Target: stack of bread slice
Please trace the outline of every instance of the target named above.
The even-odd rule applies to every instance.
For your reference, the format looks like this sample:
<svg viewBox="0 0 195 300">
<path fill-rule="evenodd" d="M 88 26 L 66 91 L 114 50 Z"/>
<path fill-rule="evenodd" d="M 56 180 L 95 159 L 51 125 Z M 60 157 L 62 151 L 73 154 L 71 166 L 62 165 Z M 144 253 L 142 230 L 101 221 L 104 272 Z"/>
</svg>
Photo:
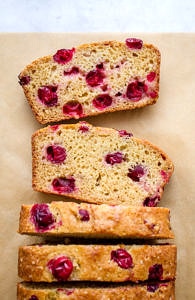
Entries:
<svg viewBox="0 0 195 300">
<path fill-rule="evenodd" d="M 147 141 L 136 138 L 125 130 L 97 127 L 85 122 L 74 124 L 64 124 L 50 125 L 35 132 L 32 137 L 32 184 L 35 191 L 65 196 L 64 200 L 45 203 L 35 203 L 31 205 L 22 205 L 20 214 L 19 233 L 42 236 L 44 242 L 40 244 L 19 247 L 18 264 L 18 275 L 24 282 L 18 284 L 18 300 L 105 299 L 174 299 L 176 268 L 176 246 L 162 241 L 174 238 L 170 223 L 170 212 L 168 208 L 156 207 L 160 200 L 165 186 L 173 173 L 173 164 L 167 155 L 160 149 Z M 71 49 L 61 49 L 55 55 L 42 58 L 27 66 L 20 76 L 20 82 L 38 120 L 43 123 L 57 122 L 63 119 L 74 118 L 110 111 L 136 108 L 155 102 L 158 97 L 160 53 L 151 45 L 146 45 L 137 39 L 127 39 L 126 43 L 112 42 L 102 42 Z M 67 110 L 67 98 L 73 102 Z"/>
</svg>

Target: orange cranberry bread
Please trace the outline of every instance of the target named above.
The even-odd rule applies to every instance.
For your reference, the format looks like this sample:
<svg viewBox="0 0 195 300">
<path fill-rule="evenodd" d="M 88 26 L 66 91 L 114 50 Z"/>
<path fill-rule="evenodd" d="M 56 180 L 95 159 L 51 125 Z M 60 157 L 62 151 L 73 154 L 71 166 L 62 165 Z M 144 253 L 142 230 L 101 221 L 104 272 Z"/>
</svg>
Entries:
<svg viewBox="0 0 195 300">
<path fill-rule="evenodd" d="M 33 174 L 32 178 L 32 182 L 34 190 L 47 193 L 62 195 L 88 202 L 99 204 L 124 204 L 136 206 L 155 206 L 160 199 L 165 185 L 168 181 L 173 171 L 173 164 L 166 154 L 158 148 L 147 141 L 136 138 L 129 134 L 124 130 L 118 130 L 107 128 L 94 127 L 90 124 L 81 122 L 82 123 L 74 124 L 49 126 L 36 131 L 32 138 L 32 160 L 33 164 L 32 169 Z"/>
<path fill-rule="evenodd" d="M 129 281 L 134 282 L 150 280 L 170 280 L 175 279 L 176 273 L 176 246 L 172 245 L 54 245 L 35 245 L 31 246 L 24 246 L 19 248 L 18 267 L 18 274 L 24 281 L 37 282 L 77 281 L 95 281 L 118 282 L 125 282 Z"/>
<path fill-rule="evenodd" d="M 173 238 L 174 236 L 170 226 L 170 213 L 169 209 L 160 207 L 131 207 L 122 205 L 110 206 L 105 204 L 99 205 L 83 203 L 79 204 L 72 202 L 53 202 L 49 204 L 22 205 L 20 213 L 19 233 L 24 234 L 39 235 L 64 236 L 92 238 L 142 238 L 146 239 L 165 238 Z"/>
<path fill-rule="evenodd" d="M 170 281 L 166 282 L 157 282 L 153 283 L 132 285 L 128 284 L 124 285 L 121 284 L 116 286 L 107 284 L 103 286 L 91 286 L 90 284 L 84 285 L 85 284 L 80 285 L 64 284 L 48 286 L 47 284 L 37 284 L 19 283 L 17 290 L 17 300 L 44 300 L 48 299 L 63 300 L 83 299 L 94 300 L 100 300 L 104 299 L 109 300 L 113 299 L 118 300 L 138 300 L 142 299 L 147 300 L 175 300 L 175 285 L 174 281 Z"/>
<path fill-rule="evenodd" d="M 19 82 L 23 88 L 26 97 L 38 121 L 43 124 L 59 121 L 72 118 L 79 118 L 87 116 L 96 115 L 105 112 L 111 112 L 119 110 L 128 110 L 144 106 L 155 103 L 158 97 L 159 91 L 160 55 L 159 50 L 152 45 L 144 44 L 141 39 L 128 38 L 125 42 L 111 41 L 104 41 L 83 45 L 70 49 L 60 49 L 55 54 L 43 57 L 36 60 L 26 67 L 19 75 Z"/>
</svg>

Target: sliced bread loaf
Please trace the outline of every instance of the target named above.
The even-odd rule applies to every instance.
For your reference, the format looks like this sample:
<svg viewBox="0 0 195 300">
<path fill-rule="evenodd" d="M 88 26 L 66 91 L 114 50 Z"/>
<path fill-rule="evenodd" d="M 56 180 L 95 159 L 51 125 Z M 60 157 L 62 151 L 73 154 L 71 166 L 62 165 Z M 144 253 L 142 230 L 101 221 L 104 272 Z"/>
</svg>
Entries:
<svg viewBox="0 0 195 300">
<path fill-rule="evenodd" d="M 146 239 L 165 238 L 173 238 L 174 236 L 170 226 L 170 213 L 169 209 L 160 207 L 140 207 L 119 205 L 113 206 L 104 204 L 100 205 L 90 204 L 84 203 L 78 204 L 71 202 L 53 202 L 49 204 L 44 203 L 40 204 L 26 205 L 22 205 L 20 214 L 19 233 L 24 234 L 50 236 L 84 237 L 87 238 L 142 238 Z"/>
<path fill-rule="evenodd" d="M 72 118 L 80 118 L 86 116 L 96 115 L 105 112 L 111 112 L 121 110 L 128 110 L 144 106 L 155 103 L 158 97 L 159 91 L 160 55 L 159 50 L 152 45 L 144 44 L 140 39 L 128 38 L 126 42 L 110 41 L 105 41 L 82 45 L 71 49 L 60 49 L 55 54 L 43 57 L 36 60 L 27 66 L 19 75 L 19 81 L 23 89 L 27 99 L 38 121 L 43 124 L 59 121 Z"/>
<path fill-rule="evenodd" d="M 96 281 L 119 282 L 129 281 L 134 282 L 150 280 L 168 280 L 175 279 L 176 274 L 176 246 L 172 245 L 34 245 L 32 246 L 24 246 L 19 248 L 18 267 L 18 273 L 21 278 L 26 281 L 39 282 L 74 281 Z"/>
<path fill-rule="evenodd" d="M 32 140 L 33 175 L 32 178 L 33 188 L 37 191 L 67 196 L 84 201 L 99 204 L 101 203 L 114 205 L 117 204 L 123 204 L 139 206 L 155 206 L 160 199 L 165 185 L 168 182 L 173 171 L 173 164 L 166 154 L 161 150 L 147 141 L 136 138 L 129 134 L 124 130 L 118 131 L 114 129 L 95 127 L 87 123 L 80 123 L 73 125 L 63 125 L 49 126 L 39 130 L 33 135 Z"/>
</svg>

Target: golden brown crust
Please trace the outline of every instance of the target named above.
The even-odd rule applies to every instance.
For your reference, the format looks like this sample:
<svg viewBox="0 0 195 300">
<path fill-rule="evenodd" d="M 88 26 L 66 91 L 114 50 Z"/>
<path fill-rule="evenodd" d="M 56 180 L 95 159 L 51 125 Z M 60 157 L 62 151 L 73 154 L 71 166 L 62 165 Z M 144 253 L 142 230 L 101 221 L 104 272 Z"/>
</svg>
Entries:
<svg viewBox="0 0 195 300">
<path fill-rule="evenodd" d="M 59 176 L 61 177 L 72 176 L 75 178 L 76 188 L 73 192 L 66 193 L 61 191 L 59 195 L 64 195 L 82 201 L 99 204 L 122 204 L 139 206 L 144 204 L 144 200 L 148 197 L 155 197 L 159 200 L 162 194 L 164 186 L 169 180 L 173 171 L 173 164 L 167 155 L 160 149 L 147 141 L 132 137 L 128 138 L 120 137 L 119 133 L 116 129 L 95 127 L 87 123 L 83 124 L 88 127 L 88 132 L 82 134 L 79 130 L 82 123 L 77 124 L 59 125 L 55 130 L 50 126 L 41 129 L 34 133 L 32 137 L 32 186 L 37 191 L 49 193 L 59 194 L 59 192 L 53 189 L 52 184 L 53 179 Z M 46 147 L 52 144 L 58 144 L 65 148 L 67 152 L 67 158 L 61 166 L 48 162 L 45 151 Z M 128 169 L 141 164 L 146 170 L 146 174 L 145 179 L 138 182 L 131 180 L 128 176 Z M 117 152 L 121 152 L 125 159 L 120 164 L 110 165 L 105 162 L 105 155 Z"/>
<path fill-rule="evenodd" d="M 173 238 L 174 236 L 170 226 L 170 212 L 168 208 L 154 207 L 132 207 L 121 205 L 116 206 L 88 204 L 86 203 L 77 204 L 72 202 L 53 202 L 47 205 L 49 211 L 52 215 L 55 221 L 49 228 L 47 225 L 43 231 L 34 223 L 32 216 L 32 209 L 35 205 L 22 205 L 20 214 L 19 233 L 23 234 L 40 235 L 63 236 L 98 238 L 147 238 L 151 239 L 160 238 Z M 88 212 L 89 220 L 83 221 L 79 213 L 80 209 Z"/>
<path fill-rule="evenodd" d="M 18 268 L 18 274 L 24 281 L 45 282 L 53 282 L 57 281 L 48 266 L 49 262 L 64 256 L 72 261 L 73 269 L 67 280 L 70 281 L 104 281 L 117 282 L 130 281 L 135 282 L 148 280 L 150 268 L 157 265 L 161 265 L 163 271 L 161 275 L 161 280 L 170 280 L 175 278 L 176 274 L 176 246 L 172 245 L 90 245 L 57 245 L 53 246 L 45 245 L 36 245 L 32 246 L 19 247 Z M 119 266 L 117 262 L 112 259 L 111 252 L 120 249 L 125 249 L 132 258 L 132 265 L 128 268 L 123 268 Z"/>
<path fill-rule="evenodd" d="M 57 287 L 49 287 L 46 285 L 35 285 L 23 283 L 19 283 L 17 289 L 17 300 L 29 300 L 32 295 L 37 296 L 39 300 L 47 300 L 51 299 L 60 300 L 71 300 L 75 299 L 86 300 L 100 300 L 104 299 L 109 300 L 113 299 L 118 300 L 142 300 L 140 299 L 149 300 L 175 300 L 175 281 L 169 281 L 171 282 L 159 283 L 154 289 L 156 290 L 152 291 L 148 290 L 147 284 L 143 285 L 139 284 L 135 285 L 125 284 L 127 285 L 120 285 L 101 287 L 92 287 L 89 285 L 81 285 L 80 287 L 73 285 L 68 285 L 62 284 Z"/>
<path fill-rule="evenodd" d="M 19 80 L 24 76 L 31 76 L 30 84 L 22 86 L 26 97 L 32 109 L 35 116 L 40 123 L 45 124 L 52 122 L 57 122 L 75 117 L 62 114 L 62 108 L 63 104 L 71 100 L 78 100 L 84 106 L 84 116 L 94 116 L 103 113 L 124 110 L 129 110 L 146 106 L 154 103 L 158 100 L 160 73 L 160 53 L 157 48 L 150 44 L 144 44 L 142 50 L 130 50 L 124 43 L 115 41 L 104 41 L 89 44 L 81 45 L 76 48 L 75 58 L 64 66 L 57 64 L 53 59 L 52 55 L 45 56 L 34 61 L 30 64 L 19 74 Z M 102 89 L 98 87 L 92 88 L 87 86 L 85 80 L 86 74 L 91 70 L 95 69 L 97 64 L 101 62 L 99 57 L 103 57 L 108 67 L 109 86 L 109 92 L 114 100 L 114 104 L 102 110 L 95 109 L 90 104 L 95 96 L 102 93 Z M 122 96 L 118 104 L 118 99 L 115 95 L 121 87 L 123 95 L 129 82 L 139 78 L 143 81 L 151 71 L 156 73 L 156 77 L 152 85 L 152 89 L 157 95 L 150 98 L 149 94 L 139 101 L 124 101 L 124 96 Z M 40 86 L 49 85 L 57 85 L 62 83 L 65 87 L 71 85 L 71 93 L 67 92 L 66 88 L 60 93 L 58 106 L 50 108 L 41 104 L 36 98 L 37 90 Z M 80 82 L 73 79 L 71 83 L 66 81 L 65 76 L 62 75 L 64 68 L 69 70 L 75 65 L 81 69 Z M 124 73 L 124 79 L 120 82 L 119 77 L 113 80 L 113 76 L 118 76 L 113 69 L 113 63 L 118 66 L 122 61 L 129 62 L 128 70 L 118 72 L 121 74 Z M 83 98 L 78 94 L 82 89 L 84 94 L 90 94 Z M 97 56 L 95 61 L 87 53 L 92 53 Z M 52 68 L 59 70 L 58 77 Z M 86 59 L 85 55 L 90 57 Z"/>
</svg>

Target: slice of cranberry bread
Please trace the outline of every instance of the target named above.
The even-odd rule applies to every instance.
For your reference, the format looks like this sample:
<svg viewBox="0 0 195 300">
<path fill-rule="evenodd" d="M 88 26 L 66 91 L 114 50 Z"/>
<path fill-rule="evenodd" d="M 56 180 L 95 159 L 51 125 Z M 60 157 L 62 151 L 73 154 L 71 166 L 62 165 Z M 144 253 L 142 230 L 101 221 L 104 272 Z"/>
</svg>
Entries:
<svg viewBox="0 0 195 300">
<path fill-rule="evenodd" d="M 53 202 L 49 204 L 22 205 L 20 213 L 19 233 L 24 234 L 39 235 L 62 236 L 97 238 L 147 238 L 151 239 L 160 238 L 174 238 L 170 225 L 170 212 L 168 208 L 154 207 L 131 207 L 122 205 L 110 206 L 105 204 L 99 205 L 83 203 L 79 204 L 72 202 Z"/>
<path fill-rule="evenodd" d="M 172 245 L 35 245 L 31 246 L 24 246 L 19 248 L 18 267 L 18 274 L 24 281 L 41 282 L 72 281 L 95 281 L 118 282 L 130 281 L 134 282 L 150 280 L 168 280 L 175 279 L 176 273 L 176 246 Z"/>
<path fill-rule="evenodd" d="M 123 285 L 111 285 L 113 284 L 100 285 L 80 284 L 63 284 L 53 285 L 43 284 L 21 283 L 18 284 L 17 293 L 17 300 L 44 300 L 48 299 L 63 300 L 83 299 L 92 300 L 112 299 L 119 300 L 142 300 L 140 299 L 149 300 L 175 300 L 175 285 L 174 281 L 170 281 L 166 282 L 161 282 L 149 283 L 133 285 L 129 284 Z"/>
<path fill-rule="evenodd" d="M 72 118 L 78 118 L 95 115 L 105 112 L 111 112 L 119 110 L 128 110 L 144 106 L 155 103 L 158 97 L 159 91 L 160 55 L 159 50 L 152 45 L 144 44 L 141 40 L 129 38 L 125 42 L 111 41 L 106 41 L 83 45 L 70 49 L 60 49 L 55 54 L 40 58 L 36 60 L 26 67 L 19 75 L 19 82 L 22 86 L 27 99 L 38 121 L 43 124 L 59 121 Z"/>
<path fill-rule="evenodd" d="M 136 138 L 129 134 L 124 130 L 118 131 L 114 129 L 95 127 L 87 123 L 80 123 L 72 125 L 63 125 L 49 126 L 36 131 L 32 138 L 33 176 L 33 188 L 37 191 L 67 196 L 89 202 L 99 204 L 103 203 L 113 205 L 117 204 L 155 206 L 160 199 L 164 186 L 168 182 L 173 170 L 173 164 L 166 154 L 158 148 L 147 141 Z"/>
</svg>

